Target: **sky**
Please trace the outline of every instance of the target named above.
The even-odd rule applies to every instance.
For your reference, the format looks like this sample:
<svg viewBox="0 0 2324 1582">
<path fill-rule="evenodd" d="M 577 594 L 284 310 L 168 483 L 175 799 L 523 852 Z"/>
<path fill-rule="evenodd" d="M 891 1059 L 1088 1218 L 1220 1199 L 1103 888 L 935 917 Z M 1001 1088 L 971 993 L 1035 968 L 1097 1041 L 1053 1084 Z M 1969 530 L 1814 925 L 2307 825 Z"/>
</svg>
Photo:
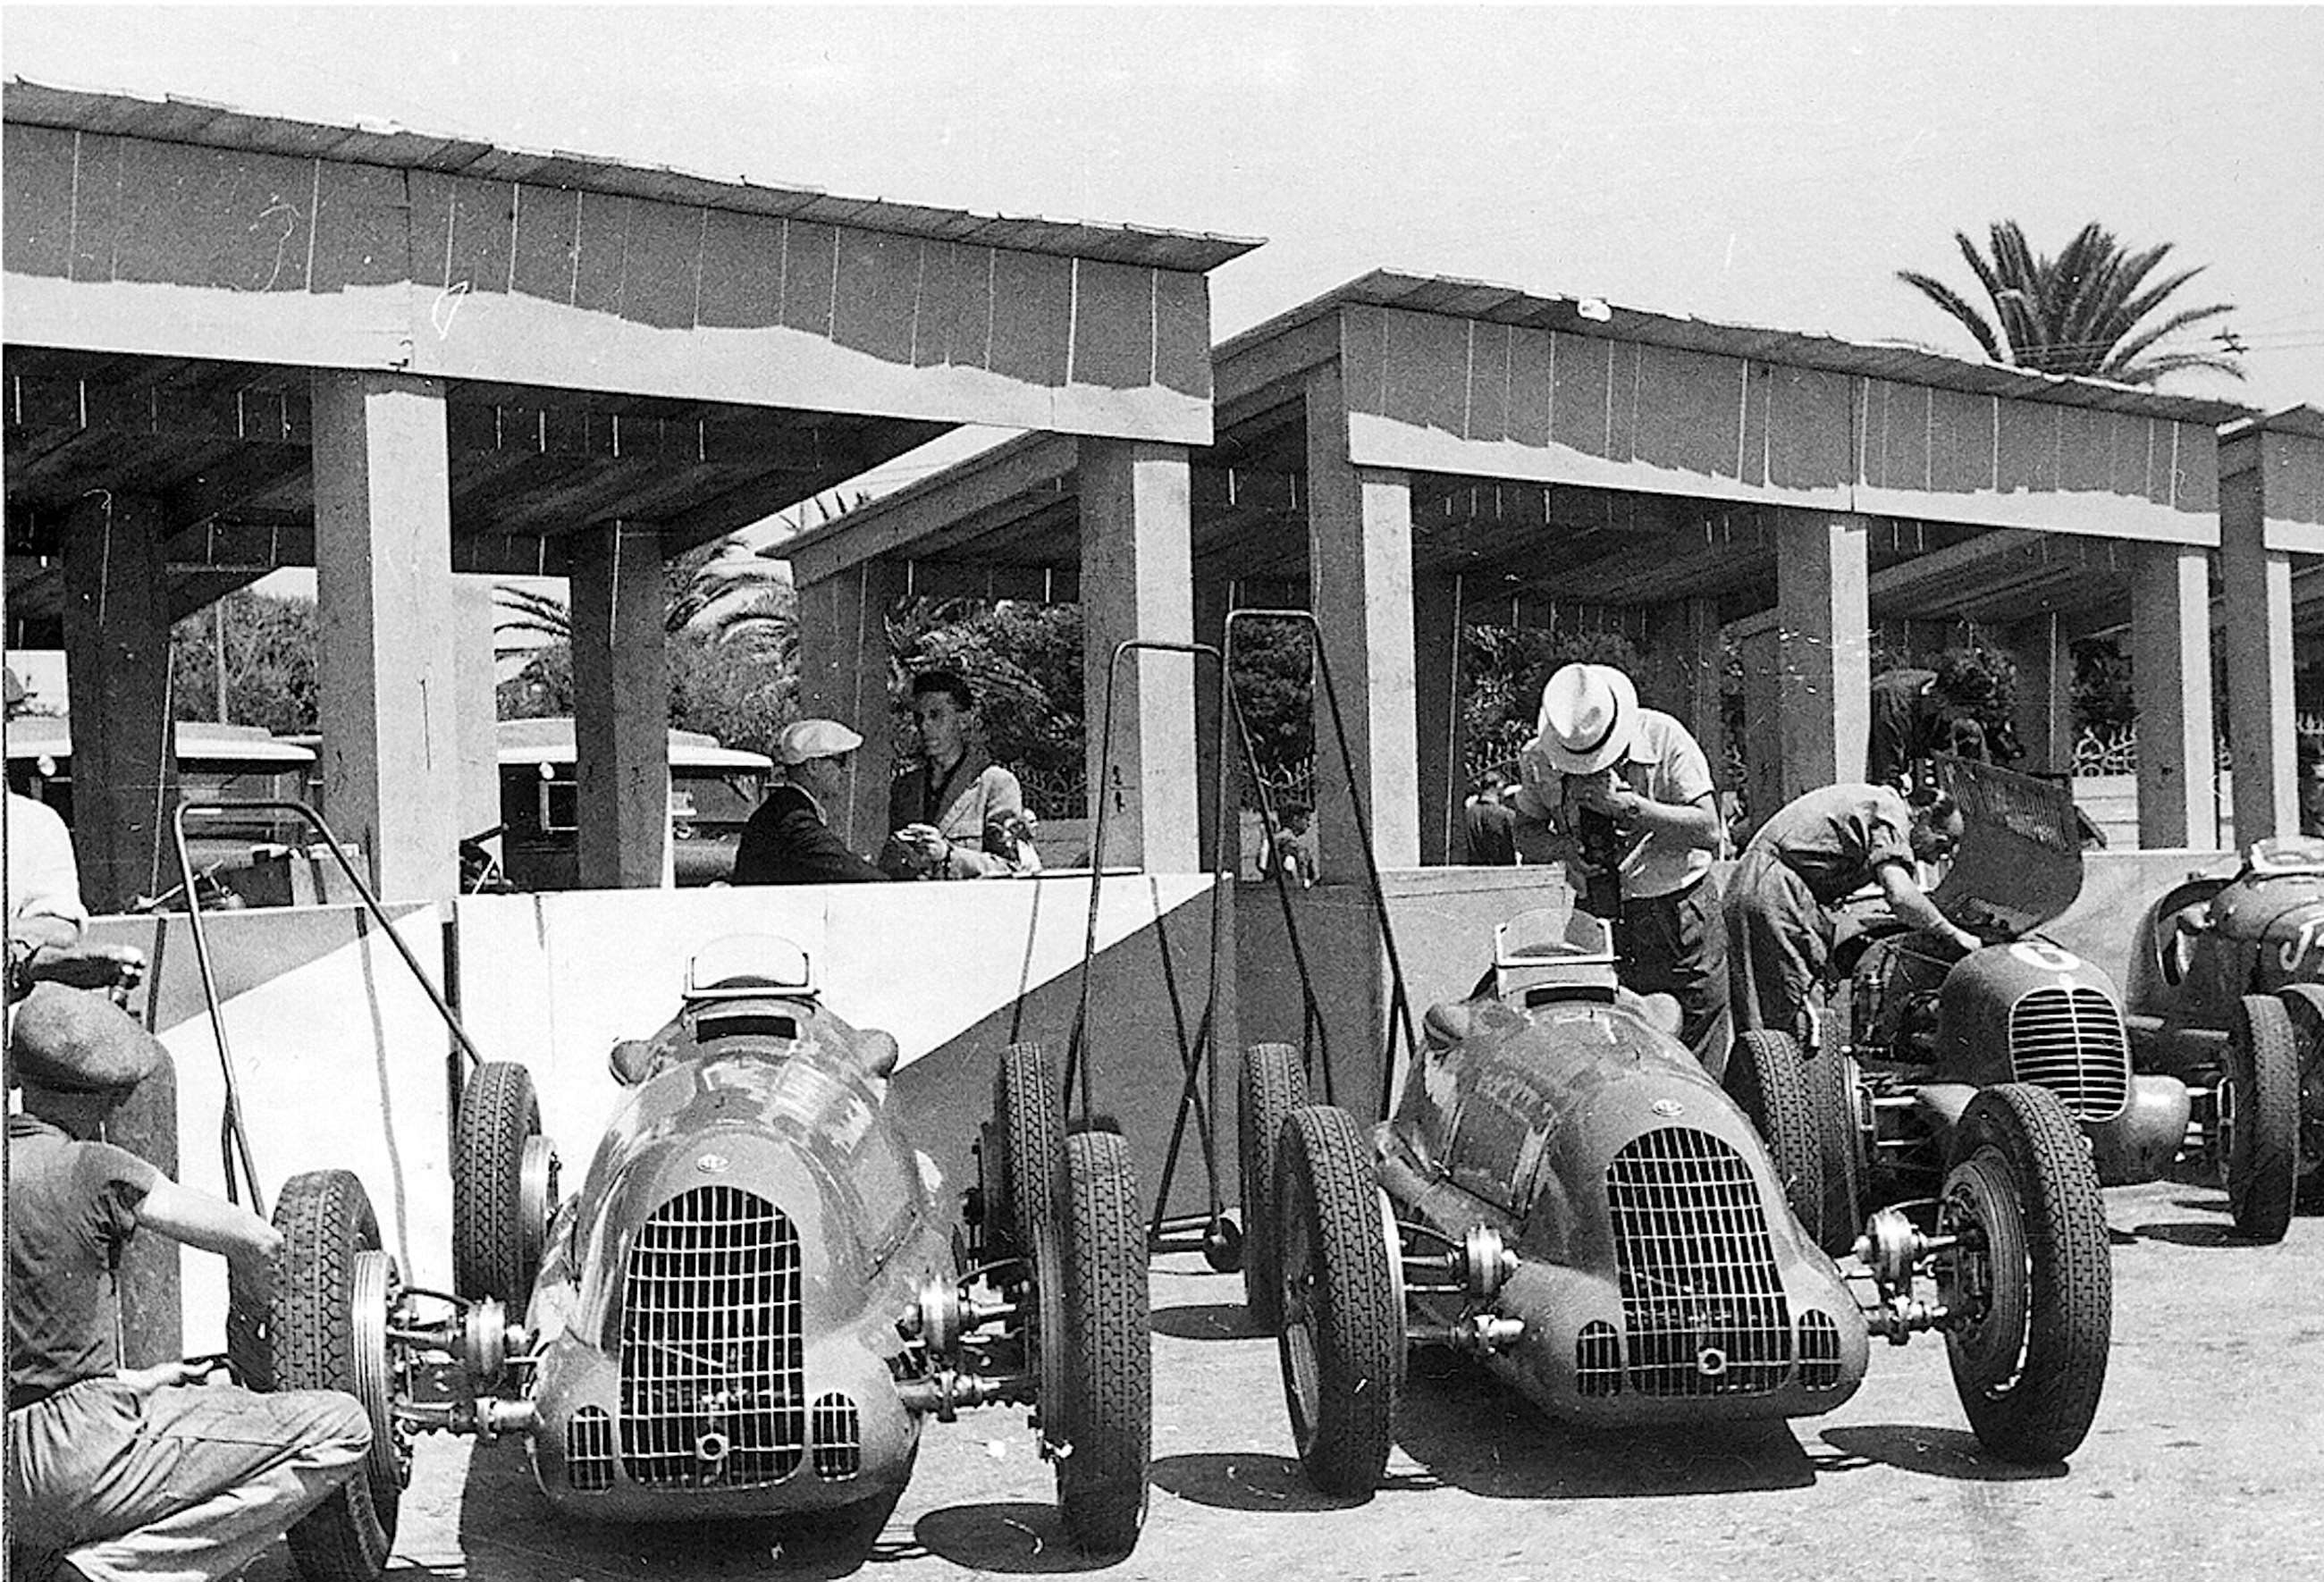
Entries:
<svg viewBox="0 0 2324 1582">
<path fill-rule="evenodd" d="M 0 7 L 0 69 L 39 82 L 182 96 L 322 122 L 377 122 L 852 196 L 1267 239 L 1212 275 L 1213 333 L 1222 339 L 1377 267 L 1448 275 L 1695 317 L 1977 354 L 1967 333 L 1894 276 L 1915 267 L 1977 295 L 1951 237 L 2014 217 L 2044 253 L 2094 219 L 2132 246 L 2172 242 L 2172 265 L 2204 267 L 2178 300 L 2233 303 L 2248 381 L 2182 374 L 2162 388 L 2277 409 L 2324 398 L 2324 7 L 1289 6 L 50 7 Z M 890 486 L 933 464 L 924 454 L 886 470 Z"/>
</svg>

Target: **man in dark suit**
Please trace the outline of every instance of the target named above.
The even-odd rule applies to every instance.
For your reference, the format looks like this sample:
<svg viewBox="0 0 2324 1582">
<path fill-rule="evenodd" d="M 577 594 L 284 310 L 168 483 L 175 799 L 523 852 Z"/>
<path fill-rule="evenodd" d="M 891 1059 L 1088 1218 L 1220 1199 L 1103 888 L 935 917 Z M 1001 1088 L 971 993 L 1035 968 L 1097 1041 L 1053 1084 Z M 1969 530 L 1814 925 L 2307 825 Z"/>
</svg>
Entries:
<svg viewBox="0 0 2324 1582">
<path fill-rule="evenodd" d="M 849 849 L 828 824 L 824 805 L 842 793 L 852 754 L 862 743 L 860 735 L 835 720 L 810 719 L 795 722 L 779 731 L 775 747 L 786 771 L 786 782 L 771 790 L 743 829 L 733 877 L 733 884 L 817 884 L 883 880 L 888 877 L 874 864 Z"/>
</svg>

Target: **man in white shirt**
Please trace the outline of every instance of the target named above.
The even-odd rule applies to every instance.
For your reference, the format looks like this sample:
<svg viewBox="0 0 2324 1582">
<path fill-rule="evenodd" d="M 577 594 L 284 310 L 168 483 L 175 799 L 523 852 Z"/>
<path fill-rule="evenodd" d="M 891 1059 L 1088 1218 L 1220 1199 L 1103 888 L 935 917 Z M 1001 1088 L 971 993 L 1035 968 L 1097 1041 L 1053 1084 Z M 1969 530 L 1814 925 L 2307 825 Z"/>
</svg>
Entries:
<svg viewBox="0 0 2324 1582">
<path fill-rule="evenodd" d="M 1671 994 L 1683 1013 L 1680 1036 L 1715 1077 L 1724 1069 L 1728 989 L 1725 933 L 1708 875 L 1723 834 L 1707 757 L 1681 721 L 1639 704 L 1631 678 L 1613 667 L 1576 663 L 1559 669 L 1545 686 L 1536 734 L 1519 753 L 1521 784 L 1511 799 L 1518 852 L 1528 861 L 1563 860 L 1585 906 L 1614 924 L 1620 980 L 1636 992 Z"/>
</svg>

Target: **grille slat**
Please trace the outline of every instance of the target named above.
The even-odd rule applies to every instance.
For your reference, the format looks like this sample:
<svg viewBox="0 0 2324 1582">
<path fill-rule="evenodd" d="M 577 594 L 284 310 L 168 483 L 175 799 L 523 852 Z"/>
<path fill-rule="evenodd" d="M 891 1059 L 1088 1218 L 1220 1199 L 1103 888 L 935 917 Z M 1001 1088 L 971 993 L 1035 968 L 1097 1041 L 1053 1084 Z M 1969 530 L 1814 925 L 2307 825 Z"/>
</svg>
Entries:
<svg viewBox="0 0 2324 1582">
<path fill-rule="evenodd" d="M 1606 1178 L 1627 1329 L 1627 1387 L 1653 1397 L 1766 1393 L 1782 1387 L 1794 1362 L 1791 1324 L 1755 1179 L 1747 1161 L 1717 1138 L 1689 1127 L 1661 1127 L 1635 1137 L 1610 1163 Z"/>
<path fill-rule="evenodd" d="M 820 1480 L 837 1481 L 851 1478 L 861 1473 L 861 1421 L 855 1403 L 844 1393 L 832 1393 L 817 1398 L 811 1411 L 814 1473 Z"/>
<path fill-rule="evenodd" d="M 603 1492 L 613 1486 L 615 1458 L 612 1419 L 601 1407 L 590 1406 L 578 1410 L 567 1422 L 566 1455 L 568 1485 L 580 1492 Z"/>
<path fill-rule="evenodd" d="M 774 1484 L 797 1470 L 806 1449 L 799 1245 L 789 1219 L 765 1200 L 733 1186 L 703 1186 L 669 1199 L 639 1228 L 630 1252 L 622 1290 L 621 1432 L 624 1468 L 634 1482 L 660 1488 L 732 1489 Z"/>
<path fill-rule="evenodd" d="M 2126 1032 L 2116 1004 L 2101 990 L 2085 986 L 2040 988 L 2021 997 L 2010 1008 L 2008 1041 L 2015 1079 L 2052 1090 L 2078 1119 L 2101 1123 L 2120 1115 L 2128 1101 L 2131 1065 Z"/>
</svg>

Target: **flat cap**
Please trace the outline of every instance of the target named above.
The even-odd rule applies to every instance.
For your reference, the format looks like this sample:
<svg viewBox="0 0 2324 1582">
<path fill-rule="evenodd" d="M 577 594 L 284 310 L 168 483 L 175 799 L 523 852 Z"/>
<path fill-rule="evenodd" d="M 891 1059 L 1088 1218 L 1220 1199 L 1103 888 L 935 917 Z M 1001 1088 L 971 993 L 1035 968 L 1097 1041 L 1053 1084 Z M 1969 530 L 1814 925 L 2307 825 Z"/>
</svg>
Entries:
<svg viewBox="0 0 2324 1582">
<path fill-rule="evenodd" d="M 798 720 L 784 727 L 776 739 L 776 756 L 787 766 L 852 752 L 862 744 L 861 736 L 844 725 L 830 719 L 816 718 Z"/>
</svg>

